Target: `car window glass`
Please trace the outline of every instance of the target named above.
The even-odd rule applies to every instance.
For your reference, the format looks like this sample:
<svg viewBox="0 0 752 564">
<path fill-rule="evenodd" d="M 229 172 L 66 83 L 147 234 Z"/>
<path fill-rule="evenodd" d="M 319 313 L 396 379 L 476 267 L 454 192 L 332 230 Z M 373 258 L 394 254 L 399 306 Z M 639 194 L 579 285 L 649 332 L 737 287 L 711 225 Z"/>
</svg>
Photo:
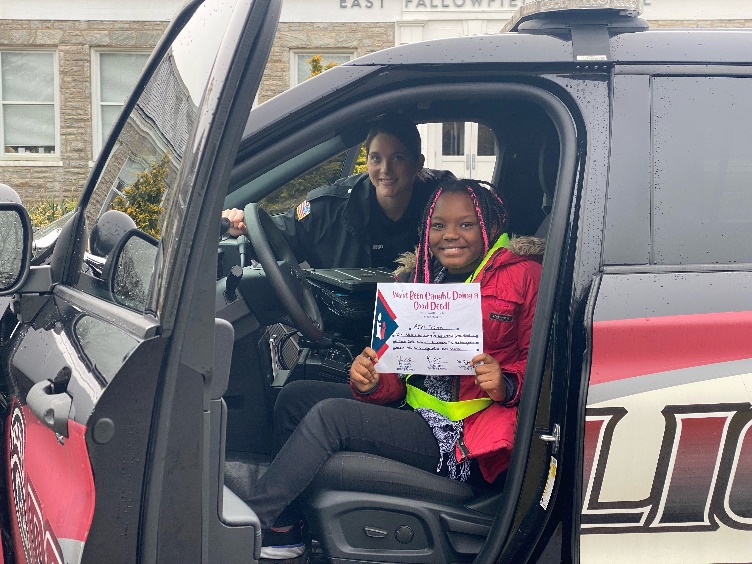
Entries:
<svg viewBox="0 0 752 564">
<path fill-rule="evenodd" d="M 318 187 L 331 184 L 342 176 L 346 159 L 349 151 L 345 151 L 317 165 L 284 184 L 260 201 L 260 206 L 271 215 L 283 213 L 296 206 L 306 198 L 307 193 Z M 365 166 L 365 156 L 363 156 L 363 169 Z M 358 166 L 356 162 L 356 172 L 358 172 Z"/>
<path fill-rule="evenodd" d="M 749 212 L 752 207 L 752 126 L 752 79 L 725 77 L 655 77 L 652 86 L 652 142 L 653 164 L 652 227 L 652 264 L 717 264 L 752 263 L 752 216 Z"/>
<path fill-rule="evenodd" d="M 151 267 L 138 269 L 126 275 L 134 285 L 153 295 L 156 288 L 150 288 L 154 266 L 169 268 L 185 210 L 193 188 L 189 182 L 181 182 L 183 161 L 189 150 L 189 141 L 197 121 L 200 103 L 207 85 L 218 50 L 236 3 L 229 0 L 207 0 L 196 12 L 186 26 L 179 34 L 145 86 L 119 135 L 91 194 L 82 200 L 86 205 L 87 235 L 102 214 L 109 210 L 120 210 L 132 219 L 137 229 L 163 242 L 164 247 Z M 113 281 L 104 279 L 105 275 L 118 273 L 118 268 L 101 268 L 107 256 L 90 258 L 85 264 L 78 285 L 84 291 L 116 301 L 111 291 Z M 128 306 L 142 312 L 147 299 L 122 302 Z"/>
<path fill-rule="evenodd" d="M 482 124 L 478 124 L 478 142 L 477 154 L 480 156 L 497 156 L 496 147 L 496 142 L 494 133 L 489 127 Z"/>
<path fill-rule="evenodd" d="M 100 375 L 109 382 L 138 344 L 138 341 L 130 336 L 124 331 L 108 323 L 87 315 L 82 315 L 76 322 L 74 326 L 75 335 L 85 355 Z"/>
</svg>

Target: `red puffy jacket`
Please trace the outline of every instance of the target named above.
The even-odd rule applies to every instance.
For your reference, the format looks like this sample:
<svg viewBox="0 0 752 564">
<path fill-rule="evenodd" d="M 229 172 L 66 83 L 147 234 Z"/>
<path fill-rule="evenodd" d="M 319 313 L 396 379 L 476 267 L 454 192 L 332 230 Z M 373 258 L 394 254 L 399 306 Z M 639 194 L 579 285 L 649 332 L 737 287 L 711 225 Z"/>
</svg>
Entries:
<svg viewBox="0 0 752 564">
<path fill-rule="evenodd" d="M 484 350 L 498 361 L 503 372 L 516 378 L 516 395 L 505 403 L 495 402 L 485 409 L 464 419 L 463 438 L 455 445 L 457 461 L 476 458 L 485 481 L 492 482 L 508 467 L 516 428 L 517 407 L 524 374 L 541 271 L 540 259 L 544 248 L 544 240 L 532 237 L 517 237 L 495 254 L 475 281 L 481 284 L 481 306 L 483 318 Z M 361 401 L 382 404 L 404 399 L 406 392 L 404 381 L 391 373 L 383 373 L 375 390 L 363 395 L 353 388 L 354 396 Z M 473 376 L 455 376 L 459 381 L 459 401 L 489 396 L 475 384 Z"/>
</svg>

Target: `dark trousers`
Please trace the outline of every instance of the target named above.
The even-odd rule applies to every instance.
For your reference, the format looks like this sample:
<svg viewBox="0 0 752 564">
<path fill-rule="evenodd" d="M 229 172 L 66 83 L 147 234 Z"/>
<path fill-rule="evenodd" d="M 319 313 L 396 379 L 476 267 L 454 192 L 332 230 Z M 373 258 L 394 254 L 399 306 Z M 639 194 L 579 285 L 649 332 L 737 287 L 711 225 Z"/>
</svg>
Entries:
<svg viewBox="0 0 752 564">
<path fill-rule="evenodd" d="M 430 472 L 435 472 L 439 459 L 439 450 L 431 428 L 420 415 L 412 411 L 365 403 L 354 399 L 348 385 L 311 381 L 297 381 L 283 388 L 276 402 L 274 416 L 274 447 L 276 455 L 269 468 L 259 480 L 247 502 L 259 517 L 262 527 L 269 528 L 280 515 L 307 487 L 323 464 L 336 452 L 343 450 L 369 453 L 399 461 Z M 291 524 L 297 511 L 294 504 L 276 524 Z"/>
</svg>

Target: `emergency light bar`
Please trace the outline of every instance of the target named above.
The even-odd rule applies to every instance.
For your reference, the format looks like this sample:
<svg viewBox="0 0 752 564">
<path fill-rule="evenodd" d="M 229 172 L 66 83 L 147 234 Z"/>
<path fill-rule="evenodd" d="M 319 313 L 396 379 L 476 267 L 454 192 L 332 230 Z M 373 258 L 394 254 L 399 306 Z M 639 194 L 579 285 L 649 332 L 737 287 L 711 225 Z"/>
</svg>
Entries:
<svg viewBox="0 0 752 564">
<path fill-rule="evenodd" d="M 644 0 L 535 0 L 520 7 L 502 29 L 501 32 L 514 31 L 519 24 L 535 16 L 547 13 L 586 10 L 604 10 L 615 12 L 619 15 L 638 18 L 644 9 Z"/>
</svg>

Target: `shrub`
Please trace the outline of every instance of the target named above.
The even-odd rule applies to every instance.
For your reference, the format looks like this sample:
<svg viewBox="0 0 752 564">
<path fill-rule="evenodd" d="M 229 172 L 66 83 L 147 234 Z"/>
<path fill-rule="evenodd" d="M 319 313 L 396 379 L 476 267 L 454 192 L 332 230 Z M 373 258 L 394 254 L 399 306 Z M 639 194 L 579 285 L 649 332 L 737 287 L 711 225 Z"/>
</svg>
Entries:
<svg viewBox="0 0 752 564">
<path fill-rule="evenodd" d="M 330 62 L 325 65 L 322 64 L 323 59 L 323 55 L 319 54 L 318 55 L 314 55 L 306 61 L 310 65 L 311 71 L 308 79 L 319 74 L 338 65 L 334 62 Z"/>
<path fill-rule="evenodd" d="M 48 225 L 74 209 L 78 200 L 72 199 L 64 199 L 58 200 L 50 198 L 28 208 L 28 212 L 35 231 Z"/>
<path fill-rule="evenodd" d="M 138 229 L 156 238 L 160 238 L 161 232 L 160 220 L 164 209 L 162 205 L 163 196 L 165 191 L 165 180 L 169 171 L 170 158 L 169 153 L 165 153 L 159 161 L 152 162 L 147 170 L 138 173 L 134 182 L 123 190 L 123 195 L 114 199 L 111 205 L 111 209 L 122 211 L 133 219 Z"/>
</svg>

